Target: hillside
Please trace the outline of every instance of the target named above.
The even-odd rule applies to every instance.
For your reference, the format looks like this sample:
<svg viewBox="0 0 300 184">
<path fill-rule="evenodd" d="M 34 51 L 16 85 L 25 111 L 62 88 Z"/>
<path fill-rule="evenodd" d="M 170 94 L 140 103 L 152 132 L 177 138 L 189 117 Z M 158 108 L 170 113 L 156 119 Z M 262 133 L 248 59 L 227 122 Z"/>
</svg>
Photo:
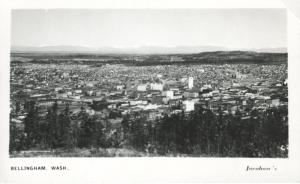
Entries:
<svg viewBox="0 0 300 184">
<path fill-rule="evenodd" d="M 244 64 L 270 64 L 287 63 L 287 53 L 265 53 L 249 51 L 214 51 L 212 52 L 204 52 L 193 54 L 125 54 L 107 54 L 85 53 L 76 54 L 78 53 L 11 53 L 11 60 L 13 63 L 20 62 L 47 63 L 56 63 L 58 64 L 63 63 L 90 64 L 118 64 L 141 65 L 149 65 L 184 64 Z"/>
</svg>

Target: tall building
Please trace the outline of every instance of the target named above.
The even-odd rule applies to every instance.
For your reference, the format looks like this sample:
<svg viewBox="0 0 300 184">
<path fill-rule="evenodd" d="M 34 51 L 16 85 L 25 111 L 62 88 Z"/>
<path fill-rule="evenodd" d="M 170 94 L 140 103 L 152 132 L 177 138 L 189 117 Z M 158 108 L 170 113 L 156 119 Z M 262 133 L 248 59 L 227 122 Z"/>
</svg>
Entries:
<svg viewBox="0 0 300 184">
<path fill-rule="evenodd" d="M 191 89 L 193 88 L 193 77 L 189 77 L 188 80 L 188 88 Z"/>
</svg>

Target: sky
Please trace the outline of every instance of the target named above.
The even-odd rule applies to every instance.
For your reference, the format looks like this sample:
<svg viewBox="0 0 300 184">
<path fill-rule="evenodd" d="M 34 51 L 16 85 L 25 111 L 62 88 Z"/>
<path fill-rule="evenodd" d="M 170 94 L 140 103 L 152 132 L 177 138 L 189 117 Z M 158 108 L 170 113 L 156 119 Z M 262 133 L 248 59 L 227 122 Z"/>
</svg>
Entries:
<svg viewBox="0 0 300 184">
<path fill-rule="evenodd" d="M 170 47 L 183 46 L 219 46 L 233 48 L 260 48 L 283 47 L 287 46 L 287 25 L 286 11 L 282 9 L 172 9 L 142 9 L 136 10 L 132 9 L 90 10 L 69 9 L 31 10 L 17 10 L 12 10 L 11 41 L 13 46 L 45 46 L 68 45 L 95 47 L 117 47 L 122 48 L 148 46 Z"/>
</svg>

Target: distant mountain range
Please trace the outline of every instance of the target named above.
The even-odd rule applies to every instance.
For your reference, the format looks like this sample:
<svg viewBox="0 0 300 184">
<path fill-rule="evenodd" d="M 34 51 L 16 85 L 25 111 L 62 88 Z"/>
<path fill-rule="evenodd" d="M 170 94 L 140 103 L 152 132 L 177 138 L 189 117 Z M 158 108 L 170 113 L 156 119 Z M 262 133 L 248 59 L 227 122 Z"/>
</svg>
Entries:
<svg viewBox="0 0 300 184">
<path fill-rule="evenodd" d="M 149 46 L 135 47 L 124 48 L 110 47 L 100 47 L 98 48 L 81 46 L 65 45 L 56 45 L 54 46 L 45 46 L 35 47 L 13 46 L 11 48 L 11 52 L 15 53 L 28 52 L 38 52 L 61 53 L 88 53 L 111 54 L 189 54 L 205 52 L 220 51 L 231 51 L 235 50 L 246 51 L 262 52 L 271 53 L 286 53 L 288 48 L 281 47 L 271 48 L 249 49 L 228 48 L 224 47 L 212 46 L 188 46 L 166 47 Z"/>
</svg>

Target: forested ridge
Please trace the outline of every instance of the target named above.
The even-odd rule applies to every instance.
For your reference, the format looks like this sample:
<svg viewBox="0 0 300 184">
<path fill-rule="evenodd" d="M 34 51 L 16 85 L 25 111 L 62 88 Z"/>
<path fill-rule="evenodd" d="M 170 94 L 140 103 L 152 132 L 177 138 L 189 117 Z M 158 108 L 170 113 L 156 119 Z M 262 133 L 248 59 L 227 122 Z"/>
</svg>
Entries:
<svg viewBox="0 0 300 184">
<path fill-rule="evenodd" d="M 38 116 L 38 108 L 32 103 L 28 114 L 24 121 L 25 127 L 24 132 L 20 131 L 12 122 L 10 128 L 10 153 L 25 150 L 51 150 L 59 149 L 71 152 L 75 148 L 89 149 L 124 148 L 134 150 L 155 156 L 201 156 L 224 157 L 287 157 L 288 151 L 288 133 L 287 116 L 287 108 L 271 108 L 265 111 L 253 110 L 249 119 L 243 119 L 239 112 L 234 115 L 223 115 L 220 108 L 219 114 L 215 114 L 208 109 L 198 108 L 194 111 L 188 114 L 184 113 L 174 114 L 165 114 L 163 118 L 150 121 L 144 116 L 138 113 L 125 116 L 120 124 L 111 124 L 104 119 L 100 119 L 95 116 L 88 115 L 83 107 L 76 118 L 72 117 L 68 105 L 60 113 L 56 103 L 49 109 L 45 117 Z"/>
</svg>

